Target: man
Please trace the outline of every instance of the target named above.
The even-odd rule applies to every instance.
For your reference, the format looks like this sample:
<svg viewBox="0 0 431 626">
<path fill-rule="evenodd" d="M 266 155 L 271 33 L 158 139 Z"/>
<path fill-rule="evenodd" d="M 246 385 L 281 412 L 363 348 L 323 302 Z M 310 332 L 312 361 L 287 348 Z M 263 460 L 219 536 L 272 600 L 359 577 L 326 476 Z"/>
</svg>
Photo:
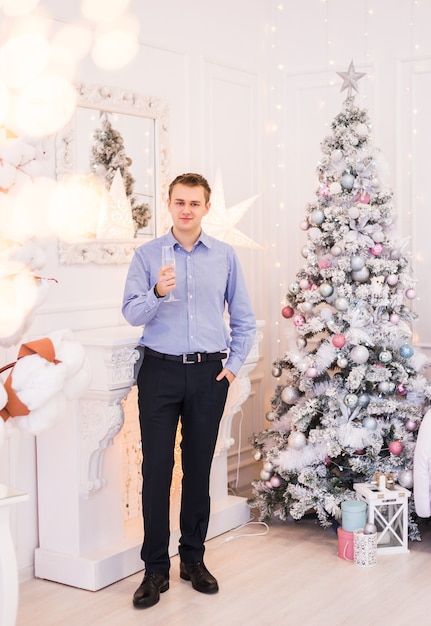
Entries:
<svg viewBox="0 0 431 626">
<path fill-rule="evenodd" d="M 246 358 L 253 344 L 256 325 L 239 262 L 232 247 L 205 234 L 201 226 L 202 219 L 210 210 L 210 185 L 201 175 L 190 173 L 178 176 L 169 187 L 168 208 L 172 217 L 173 227 L 168 233 L 137 248 L 129 269 L 125 286 L 122 313 L 130 324 L 145 327 L 140 342 L 145 355 L 137 379 L 139 412 L 143 454 L 143 495 L 144 539 L 140 557 L 145 563 L 145 577 L 132 598 L 135 608 L 149 607 L 159 602 L 160 594 L 169 588 L 169 500 L 174 460 L 174 447 L 178 421 L 181 417 L 181 455 L 183 472 L 180 519 L 180 578 L 191 582 L 194 589 L 203 593 L 218 592 L 218 582 L 203 564 L 204 546 L 210 514 L 209 482 L 211 465 L 228 389 Z M 174 246 L 175 265 L 161 265 L 162 246 Z M 229 312 L 230 334 L 224 319 L 225 305 Z M 176 300 L 170 302 L 166 296 L 173 290 Z"/>
</svg>

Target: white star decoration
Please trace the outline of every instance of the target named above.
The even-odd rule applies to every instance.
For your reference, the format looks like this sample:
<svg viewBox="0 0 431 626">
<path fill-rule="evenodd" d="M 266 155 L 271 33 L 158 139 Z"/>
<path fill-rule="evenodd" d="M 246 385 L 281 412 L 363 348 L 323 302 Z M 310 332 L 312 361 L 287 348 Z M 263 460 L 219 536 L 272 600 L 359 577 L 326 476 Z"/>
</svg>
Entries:
<svg viewBox="0 0 431 626">
<path fill-rule="evenodd" d="M 211 207 L 207 216 L 205 216 L 203 224 L 205 232 L 214 237 L 232 245 L 251 248 L 262 248 L 262 246 L 252 240 L 247 236 L 238 230 L 235 226 L 258 196 L 256 195 L 229 208 L 226 208 L 223 186 L 220 173 L 218 171 L 213 185 L 211 196 Z"/>
<path fill-rule="evenodd" d="M 347 72 L 337 72 L 338 75 L 343 79 L 343 83 L 340 91 L 342 92 L 344 89 L 348 89 L 348 97 L 352 97 L 351 96 L 353 88 L 356 92 L 360 92 L 359 91 L 357 83 L 360 79 L 366 75 L 366 73 L 356 72 L 354 66 L 353 59 L 350 64 Z"/>
</svg>

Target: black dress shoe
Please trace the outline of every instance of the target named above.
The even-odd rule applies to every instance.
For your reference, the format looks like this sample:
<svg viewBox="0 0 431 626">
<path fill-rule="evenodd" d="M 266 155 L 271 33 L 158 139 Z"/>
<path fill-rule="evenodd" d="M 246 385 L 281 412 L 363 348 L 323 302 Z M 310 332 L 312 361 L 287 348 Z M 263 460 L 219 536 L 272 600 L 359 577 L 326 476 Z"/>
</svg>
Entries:
<svg viewBox="0 0 431 626">
<path fill-rule="evenodd" d="M 200 592 L 210 594 L 218 592 L 219 589 L 217 581 L 214 576 L 210 573 L 202 562 L 194 562 L 188 563 L 180 562 L 180 577 L 185 580 L 191 581 L 193 588 Z"/>
<path fill-rule="evenodd" d="M 135 608 L 147 608 L 156 604 L 160 598 L 160 593 L 163 593 L 169 589 L 169 575 L 150 572 L 146 572 L 143 580 L 141 584 L 134 594 L 133 599 L 133 604 Z"/>
</svg>

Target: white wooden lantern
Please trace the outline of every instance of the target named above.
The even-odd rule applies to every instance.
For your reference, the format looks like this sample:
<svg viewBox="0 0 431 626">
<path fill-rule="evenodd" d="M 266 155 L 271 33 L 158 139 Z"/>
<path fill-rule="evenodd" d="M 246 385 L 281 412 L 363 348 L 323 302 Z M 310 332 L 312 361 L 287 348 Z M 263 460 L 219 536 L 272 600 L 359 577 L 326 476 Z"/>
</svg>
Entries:
<svg viewBox="0 0 431 626">
<path fill-rule="evenodd" d="M 354 488 L 360 499 L 366 502 L 368 506 L 368 522 L 375 525 L 377 529 L 377 554 L 393 554 L 408 553 L 408 499 L 412 492 L 396 484 L 390 489 L 368 483 L 356 483 Z"/>
</svg>

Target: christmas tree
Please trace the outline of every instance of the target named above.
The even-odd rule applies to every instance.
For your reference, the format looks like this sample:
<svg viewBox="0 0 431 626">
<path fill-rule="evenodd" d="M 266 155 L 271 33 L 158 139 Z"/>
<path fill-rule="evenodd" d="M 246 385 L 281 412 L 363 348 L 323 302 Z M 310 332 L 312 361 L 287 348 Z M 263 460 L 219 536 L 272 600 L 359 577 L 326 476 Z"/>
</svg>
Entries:
<svg viewBox="0 0 431 626">
<path fill-rule="evenodd" d="M 349 89 L 341 111 L 333 120 L 332 133 L 320 144 L 323 155 L 317 169 L 319 180 L 315 201 L 306 207 L 306 218 L 300 226 L 308 238 L 302 252 L 305 261 L 288 290 L 282 314 L 290 326 L 290 339 L 286 354 L 274 361 L 272 373 L 278 380 L 267 416 L 269 427 L 253 436 L 254 459 L 264 461 L 259 480 L 254 481 L 249 506 L 258 509 L 260 519 L 268 520 L 274 515 L 284 520 L 289 517 L 298 520 L 308 514 L 316 515 L 321 525 L 326 527 L 341 519 L 341 501 L 357 497 L 352 485 L 359 482 L 373 482 L 377 474 L 385 474 L 389 483 L 397 483 L 409 490 L 413 485 L 413 457 L 418 428 L 431 399 L 431 387 L 424 373 L 428 360 L 412 346 L 411 323 L 416 317 L 410 305 L 416 296 L 409 257 L 405 251 L 406 242 L 392 240 L 394 225 L 393 193 L 383 180 L 384 167 L 380 152 L 373 146 L 368 112 L 356 105 L 352 93 L 363 74 L 356 72 L 352 62 L 348 71 L 339 73 L 344 81 L 341 91 Z M 409 538 L 420 539 L 412 496 L 409 501 Z"/>
<path fill-rule="evenodd" d="M 123 179 L 126 195 L 130 200 L 132 215 L 136 232 L 147 225 L 151 216 L 151 212 L 148 203 L 139 203 L 137 199 L 133 194 L 135 180 L 128 169 L 132 164 L 132 160 L 126 154 L 123 137 L 120 132 L 114 129 L 105 111 L 101 114 L 102 126 L 93 133 L 93 138 L 95 142 L 91 149 L 91 154 L 90 165 L 96 174 L 104 177 L 108 188 L 110 188 L 116 172 L 119 169 Z"/>
</svg>

